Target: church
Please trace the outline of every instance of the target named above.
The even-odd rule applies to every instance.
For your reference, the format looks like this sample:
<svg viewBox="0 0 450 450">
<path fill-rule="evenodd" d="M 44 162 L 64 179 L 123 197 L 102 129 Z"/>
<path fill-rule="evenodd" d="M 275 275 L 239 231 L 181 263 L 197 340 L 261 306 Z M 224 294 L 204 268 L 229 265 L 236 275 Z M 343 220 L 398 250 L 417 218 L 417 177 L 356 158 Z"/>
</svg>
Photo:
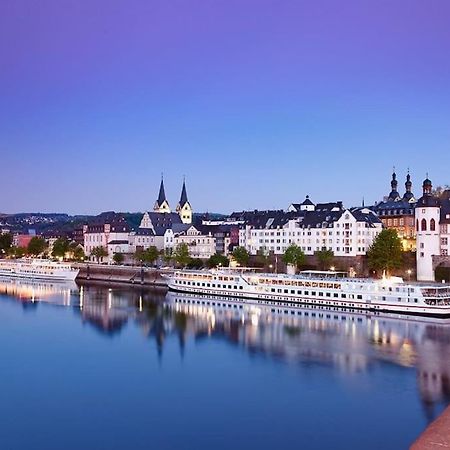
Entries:
<svg viewBox="0 0 450 450">
<path fill-rule="evenodd" d="M 450 190 L 445 190 L 439 195 L 433 193 L 432 183 L 428 176 L 423 183 L 423 195 L 417 202 L 415 209 L 415 215 L 417 239 L 417 250 L 416 254 L 417 264 L 417 277 L 418 281 L 434 281 L 436 277 L 435 274 L 435 269 L 440 266 L 450 268 L 450 249 L 449 245 L 450 239 Z"/>
<path fill-rule="evenodd" d="M 183 182 L 180 199 L 177 205 L 175 212 L 172 212 L 168 201 L 166 197 L 164 184 L 164 180 L 162 177 L 161 180 L 158 197 L 154 205 L 152 212 L 145 212 L 141 221 L 140 228 L 148 229 L 152 229 L 156 232 L 158 228 L 169 228 L 173 225 L 178 224 L 192 224 L 193 218 L 193 211 L 190 203 L 188 199 L 185 180 Z"/>
<path fill-rule="evenodd" d="M 384 201 L 376 204 L 371 208 L 380 218 L 385 228 L 395 229 L 402 242 L 404 251 L 415 251 L 416 247 L 416 230 L 414 218 L 414 209 L 417 201 L 412 191 L 412 184 L 411 177 L 408 170 L 405 183 L 405 191 L 402 197 L 398 191 L 398 186 L 397 175 L 394 168 L 391 181 L 391 191 L 388 196 L 384 198 Z"/>
</svg>

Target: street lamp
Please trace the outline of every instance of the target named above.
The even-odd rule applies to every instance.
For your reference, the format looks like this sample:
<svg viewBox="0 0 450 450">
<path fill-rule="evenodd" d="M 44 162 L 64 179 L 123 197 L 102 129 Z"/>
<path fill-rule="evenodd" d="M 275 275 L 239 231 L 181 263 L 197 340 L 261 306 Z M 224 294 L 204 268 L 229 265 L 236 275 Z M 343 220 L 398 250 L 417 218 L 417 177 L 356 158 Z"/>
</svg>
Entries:
<svg viewBox="0 0 450 450">
<path fill-rule="evenodd" d="M 271 263 L 269 266 L 270 272 L 272 272 L 273 265 Z"/>
<path fill-rule="evenodd" d="M 331 266 L 330 269 L 331 271 L 335 271 L 335 267 L 333 266 Z"/>
<path fill-rule="evenodd" d="M 412 270 L 410 269 L 407 270 L 408 277 L 408 281 L 410 281 L 412 272 Z"/>
</svg>

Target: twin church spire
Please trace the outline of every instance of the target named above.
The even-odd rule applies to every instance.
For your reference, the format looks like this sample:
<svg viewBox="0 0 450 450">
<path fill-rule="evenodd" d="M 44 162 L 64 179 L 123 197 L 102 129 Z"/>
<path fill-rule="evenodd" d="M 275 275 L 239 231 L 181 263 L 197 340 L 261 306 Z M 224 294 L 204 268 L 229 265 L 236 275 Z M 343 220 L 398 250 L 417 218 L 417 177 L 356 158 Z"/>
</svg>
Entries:
<svg viewBox="0 0 450 450">
<path fill-rule="evenodd" d="M 410 174 L 408 169 L 405 185 L 405 193 L 402 198 L 398 191 L 398 185 L 397 176 L 395 170 L 395 166 L 392 174 L 391 187 L 391 191 L 388 197 L 388 201 L 405 201 L 413 204 L 416 200 L 412 191 L 412 183 Z"/>
<path fill-rule="evenodd" d="M 185 180 L 183 178 L 183 182 L 181 194 L 179 202 L 176 208 L 176 211 L 180 217 L 183 223 L 192 223 L 192 215 L 193 211 L 188 199 Z M 170 206 L 165 193 L 164 180 L 162 175 L 159 191 L 158 198 L 154 206 L 154 211 L 160 213 L 172 213 Z"/>
</svg>

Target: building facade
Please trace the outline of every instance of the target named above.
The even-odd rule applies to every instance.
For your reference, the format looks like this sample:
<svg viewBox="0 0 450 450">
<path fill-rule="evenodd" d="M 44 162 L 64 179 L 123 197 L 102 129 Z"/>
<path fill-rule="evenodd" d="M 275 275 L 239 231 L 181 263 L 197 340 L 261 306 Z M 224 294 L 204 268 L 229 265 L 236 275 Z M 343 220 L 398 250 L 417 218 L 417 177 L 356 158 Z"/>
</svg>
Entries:
<svg viewBox="0 0 450 450">
<path fill-rule="evenodd" d="M 439 198 L 433 194 L 432 183 L 428 178 L 423 181 L 423 195 L 418 201 L 415 210 L 415 215 L 417 239 L 417 252 L 416 256 L 417 264 L 417 279 L 420 281 L 435 281 L 435 269 L 437 264 L 450 264 L 450 248 L 449 244 L 450 240 L 450 190 L 445 191 Z"/>
<path fill-rule="evenodd" d="M 412 192 L 412 183 L 410 173 L 407 174 L 405 185 L 405 192 L 403 196 L 399 195 L 398 188 L 397 176 L 394 170 L 391 182 L 391 193 L 381 202 L 376 204 L 371 208 L 380 218 L 385 228 L 391 229 L 395 229 L 402 242 L 404 251 L 415 251 L 416 247 L 416 238 L 415 215 L 414 211 L 417 200 Z"/>
<path fill-rule="evenodd" d="M 241 226 L 239 237 L 239 245 L 245 247 L 252 256 L 261 252 L 282 255 L 291 244 L 299 246 L 306 255 L 312 255 L 316 252 L 324 249 L 333 251 L 335 256 L 364 256 L 375 238 L 383 227 L 382 223 L 375 213 L 368 208 L 359 208 L 345 209 L 341 202 L 311 205 L 308 197 L 303 209 L 298 205 L 293 204 L 288 208 L 288 212 L 274 211 L 254 212 L 250 215 L 242 214 L 245 225 Z"/>
</svg>

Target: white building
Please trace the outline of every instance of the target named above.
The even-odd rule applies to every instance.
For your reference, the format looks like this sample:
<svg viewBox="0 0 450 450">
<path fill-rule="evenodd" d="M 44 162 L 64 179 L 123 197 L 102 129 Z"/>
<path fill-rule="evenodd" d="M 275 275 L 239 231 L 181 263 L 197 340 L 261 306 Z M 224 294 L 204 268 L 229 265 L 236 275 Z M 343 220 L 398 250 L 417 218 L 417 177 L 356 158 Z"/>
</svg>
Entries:
<svg viewBox="0 0 450 450">
<path fill-rule="evenodd" d="M 128 225 L 123 218 L 111 220 L 109 223 L 93 224 L 87 225 L 84 234 L 84 252 L 87 257 L 91 257 L 92 250 L 96 247 L 102 247 L 109 252 L 108 253 L 107 261 L 111 263 L 114 253 L 129 253 L 129 236 L 130 230 Z"/>
<path fill-rule="evenodd" d="M 449 245 L 450 239 L 450 190 L 445 191 L 440 198 L 433 195 L 431 181 L 427 178 L 423 184 L 423 195 L 418 201 L 415 208 L 417 251 L 416 255 L 417 261 L 417 279 L 420 281 L 435 281 L 435 268 L 438 257 L 441 262 L 449 262 L 450 249 Z"/>
<path fill-rule="evenodd" d="M 314 205 L 308 198 L 303 206 L 294 204 L 289 207 L 287 213 L 280 211 L 271 211 L 263 212 L 255 221 L 249 220 L 245 226 L 240 229 L 239 245 L 245 247 L 250 253 L 254 255 L 261 251 L 266 253 L 283 254 L 290 245 L 294 244 L 300 247 L 306 255 L 312 255 L 317 251 L 325 249 L 333 250 L 335 256 L 362 256 L 366 254 L 373 241 L 382 229 L 382 222 L 369 208 L 362 208 L 344 209 L 341 202 Z"/>
<path fill-rule="evenodd" d="M 187 244 L 190 256 L 193 258 L 207 259 L 216 253 L 216 240 L 211 233 L 205 235 L 193 225 L 185 225 L 185 229 L 183 230 L 179 227 L 174 227 L 173 234 L 174 232 L 173 247 L 175 248 L 181 244 Z"/>
</svg>

